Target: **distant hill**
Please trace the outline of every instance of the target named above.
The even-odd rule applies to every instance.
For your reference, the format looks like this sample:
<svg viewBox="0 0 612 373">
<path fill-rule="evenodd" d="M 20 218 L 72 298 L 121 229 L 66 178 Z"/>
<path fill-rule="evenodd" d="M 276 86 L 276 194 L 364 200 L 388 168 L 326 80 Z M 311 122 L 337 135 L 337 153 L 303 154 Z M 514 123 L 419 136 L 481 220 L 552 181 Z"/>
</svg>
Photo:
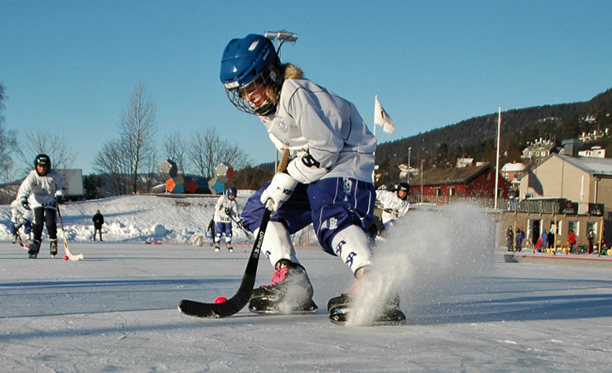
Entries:
<svg viewBox="0 0 612 373">
<path fill-rule="evenodd" d="M 560 140 L 576 137 L 581 133 L 599 129 L 612 128 L 612 88 L 585 102 L 541 106 L 510 110 L 502 112 L 501 150 L 507 154 L 508 160 L 519 160 L 522 149 L 530 142 L 538 138 Z M 407 138 L 379 144 L 376 153 L 377 164 L 385 163 L 398 164 L 407 162 L 409 146 L 411 149 L 411 165 L 416 166 L 420 159 L 425 159 L 429 165 L 436 163 L 453 162 L 458 157 L 470 156 L 483 161 L 490 161 L 494 160 L 498 114 L 494 113 L 469 119 Z"/>
</svg>

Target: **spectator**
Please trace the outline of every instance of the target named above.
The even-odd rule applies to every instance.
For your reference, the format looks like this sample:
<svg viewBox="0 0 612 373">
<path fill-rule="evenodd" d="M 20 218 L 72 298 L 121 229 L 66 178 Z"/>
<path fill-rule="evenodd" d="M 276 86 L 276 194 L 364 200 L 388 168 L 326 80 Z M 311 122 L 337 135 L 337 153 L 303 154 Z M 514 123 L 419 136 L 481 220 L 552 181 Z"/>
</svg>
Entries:
<svg viewBox="0 0 612 373">
<path fill-rule="evenodd" d="M 575 246 L 576 244 L 576 240 L 575 235 L 573 230 L 570 230 L 567 240 L 569 248 L 568 253 L 571 252 L 575 252 L 576 248 Z"/>
<path fill-rule="evenodd" d="M 103 241 L 102 236 L 102 225 L 104 224 L 104 220 L 103 216 L 100 211 L 101 210 L 97 210 L 96 214 L 93 215 L 92 220 L 94 224 L 94 230 L 93 241 L 97 240 L 96 239 L 96 232 L 99 232 L 100 241 Z"/>
<path fill-rule="evenodd" d="M 548 248 L 554 249 L 555 245 L 555 235 L 552 228 L 551 228 L 548 233 L 548 241 L 547 239 L 548 244 Z"/>
<path fill-rule="evenodd" d="M 588 236 L 587 234 L 588 244 L 588 254 L 592 254 L 593 252 L 593 248 L 595 236 L 593 231 L 589 231 Z"/>
<path fill-rule="evenodd" d="M 517 227 L 516 230 L 516 244 L 515 251 L 520 252 L 522 251 L 522 245 L 525 238 L 525 233 L 522 227 Z"/>
<path fill-rule="evenodd" d="M 514 237 L 514 233 L 512 227 L 513 226 L 509 226 L 507 230 L 507 237 L 506 235 L 507 241 L 507 251 L 514 251 L 513 247 Z"/>
<path fill-rule="evenodd" d="M 545 229 L 542 230 L 541 239 L 541 247 L 539 251 L 544 250 L 547 248 L 548 244 L 548 235 Z"/>
</svg>

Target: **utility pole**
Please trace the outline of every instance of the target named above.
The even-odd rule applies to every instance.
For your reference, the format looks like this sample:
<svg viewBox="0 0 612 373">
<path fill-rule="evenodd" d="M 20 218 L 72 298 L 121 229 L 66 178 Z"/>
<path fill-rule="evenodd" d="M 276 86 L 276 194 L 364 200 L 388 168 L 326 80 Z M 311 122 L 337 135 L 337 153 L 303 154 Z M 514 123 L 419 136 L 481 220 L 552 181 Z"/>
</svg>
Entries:
<svg viewBox="0 0 612 373">
<path fill-rule="evenodd" d="M 411 147 L 408 147 L 408 168 L 407 181 L 410 182 L 411 174 Z"/>
<path fill-rule="evenodd" d="M 264 32 L 264 36 L 268 39 L 272 41 L 277 40 L 277 54 L 280 60 L 281 54 L 281 47 L 285 41 L 288 41 L 294 43 L 298 40 L 298 35 L 295 33 L 288 32 L 284 30 L 277 31 L 268 31 Z M 277 149 L 275 147 L 275 168 L 274 166 L 275 173 L 278 168 L 279 154 Z"/>
<path fill-rule="evenodd" d="M 494 209 L 497 209 L 498 205 L 498 199 L 499 169 L 500 146 L 501 117 L 501 106 L 499 106 L 498 120 L 497 147 L 496 163 L 495 174 L 495 184 L 494 205 Z"/>
</svg>

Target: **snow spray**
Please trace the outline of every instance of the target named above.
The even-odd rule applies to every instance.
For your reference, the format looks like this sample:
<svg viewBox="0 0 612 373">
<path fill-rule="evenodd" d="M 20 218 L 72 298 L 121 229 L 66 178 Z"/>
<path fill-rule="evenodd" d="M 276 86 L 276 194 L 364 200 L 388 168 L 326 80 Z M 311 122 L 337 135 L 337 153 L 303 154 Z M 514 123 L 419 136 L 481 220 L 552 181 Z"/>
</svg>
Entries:
<svg viewBox="0 0 612 373">
<path fill-rule="evenodd" d="M 367 281 L 361 281 L 354 296 L 354 306 L 347 325 L 369 325 L 380 311 L 389 295 L 396 291 L 402 300 L 401 307 L 406 313 L 410 324 L 410 310 L 435 303 L 441 295 L 450 294 L 470 284 L 476 278 L 486 273 L 493 265 L 491 250 L 494 244 L 494 223 L 486 214 L 484 210 L 467 203 L 457 203 L 425 210 L 420 207 L 415 208 L 404 217 L 396 221 L 396 225 L 388 229 L 373 249 L 375 266 Z"/>
</svg>

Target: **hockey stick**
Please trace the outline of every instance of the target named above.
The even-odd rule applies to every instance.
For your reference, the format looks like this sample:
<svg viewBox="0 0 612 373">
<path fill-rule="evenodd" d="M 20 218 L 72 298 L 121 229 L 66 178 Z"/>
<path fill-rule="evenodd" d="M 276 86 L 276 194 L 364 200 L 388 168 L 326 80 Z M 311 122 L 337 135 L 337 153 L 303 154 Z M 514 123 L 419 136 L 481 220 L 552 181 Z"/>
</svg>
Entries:
<svg viewBox="0 0 612 373">
<path fill-rule="evenodd" d="M 254 243 L 239 289 L 233 297 L 222 303 L 207 303 L 183 299 L 179 302 L 178 310 L 182 313 L 191 316 L 206 318 L 221 318 L 233 315 L 245 307 L 249 301 L 252 293 L 255 282 L 259 258 L 267 226 L 271 216 L 271 207 L 267 205 L 264 212 L 257 236 Z M 285 149 L 279 170 L 286 168 L 289 156 L 289 151 Z"/>
<path fill-rule="evenodd" d="M 82 253 L 77 255 L 72 254 L 69 249 L 66 234 L 64 228 L 62 216 L 60 211 L 59 204 L 56 207 L 57 212 L 60 219 L 60 225 L 64 240 L 64 245 L 65 255 L 68 256 L 69 260 L 75 261 L 78 260 L 83 260 L 84 257 Z"/>
<path fill-rule="evenodd" d="M 16 230 L 16 234 L 18 238 L 18 242 L 21 247 L 24 247 L 23 241 L 18 229 Z"/>
<path fill-rule="evenodd" d="M 258 234 L 256 238 L 239 288 L 237 292 L 233 297 L 222 303 L 207 303 L 189 300 L 184 299 L 180 301 L 178 308 L 180 312 L 187 315 L 205 318 L 223 318 L 234 314 L 238 312 L 247 305 L 251 296 L 255 282 L 259 258 L 264 237 L 271 214 L 270 208 L 266 208 L 261 222 Z"/>
<path fill-rule="evenodd" d="M 247 238 L 249 238 L 251 241 L 253 238 L 253 237 L 252 233 L 248 231 L 242 226 L 241 222 L 237 221 L 233 216 L 230 216 L 231 218 L 244 233 L 246 234 Z"/>
</svg>

